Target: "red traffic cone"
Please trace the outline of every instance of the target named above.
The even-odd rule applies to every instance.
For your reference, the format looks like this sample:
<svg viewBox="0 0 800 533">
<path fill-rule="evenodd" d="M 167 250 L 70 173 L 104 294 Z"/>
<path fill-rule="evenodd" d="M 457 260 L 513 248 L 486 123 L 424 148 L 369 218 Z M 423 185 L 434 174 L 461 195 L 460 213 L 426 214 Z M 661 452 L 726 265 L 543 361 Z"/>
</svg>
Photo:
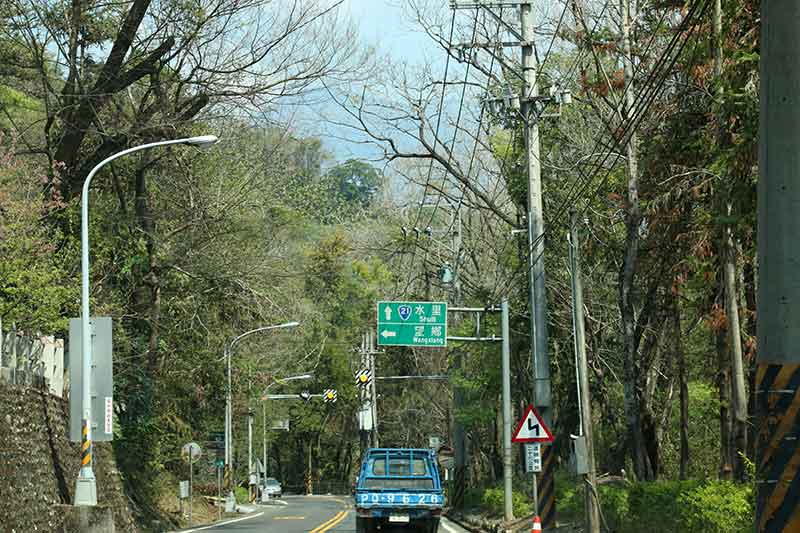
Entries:
<svg viewBox="0 0 800 533">
<path fill-rule="evenodd" d="M 542 527 L 540 518 L 538 515 L 534 517 L 531 532 L 533 533 L 540 532 L 542 531 Z"/>
</svg>

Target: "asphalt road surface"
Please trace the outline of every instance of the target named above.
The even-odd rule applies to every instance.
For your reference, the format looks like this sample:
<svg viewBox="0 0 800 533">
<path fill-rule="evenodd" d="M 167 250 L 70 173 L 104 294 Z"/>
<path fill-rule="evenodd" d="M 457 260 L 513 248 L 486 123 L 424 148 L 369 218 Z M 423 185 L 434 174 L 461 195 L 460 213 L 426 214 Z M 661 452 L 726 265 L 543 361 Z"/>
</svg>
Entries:
<svg viewBox="0 0 800 533">
<path fill-rule="evenodd" d="M 258 511 L 214 525 L 184 530 L 184 533 L 199 531 L 216 532 L 253 533 L 355 533 L 355 516 L 351 498 L 343 497 L 313 496 L 287 496 L 281 499 L 282 503 L 259 506 Z M 467 533 L 465 529 L 443 518 L 438 533 Z M 381 533 L 408 533 L 414 529 L 400 527 L 392 530 L 382 530 Z"/>
</svg>

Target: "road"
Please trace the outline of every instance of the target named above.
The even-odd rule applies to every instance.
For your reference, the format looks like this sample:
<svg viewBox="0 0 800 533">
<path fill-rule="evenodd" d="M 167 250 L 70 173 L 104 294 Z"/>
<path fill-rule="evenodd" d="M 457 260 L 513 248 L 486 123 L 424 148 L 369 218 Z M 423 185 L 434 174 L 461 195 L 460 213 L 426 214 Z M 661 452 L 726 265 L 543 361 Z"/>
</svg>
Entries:
<svg viewBox="0 0 800 533">
<path fill-rule="evenodd" d="M 184 530 L 183 533 L 198 531 L 244 533 L 352 533 L 355 529 L 355 518 L 351 499 L 346 497 L 307 496 L 286 496 L 282 500 L 285 505 L 276 504 L 260 506 L 257 512 L 237 518 L 215 525 Z M 468 533 L 465 529 L 443 518 L 439 533 Z M 406 533 L 414 530 L 406 528 L 398 528 L 393 531 L 385 530 L 381 533 Z"/>
</svg>

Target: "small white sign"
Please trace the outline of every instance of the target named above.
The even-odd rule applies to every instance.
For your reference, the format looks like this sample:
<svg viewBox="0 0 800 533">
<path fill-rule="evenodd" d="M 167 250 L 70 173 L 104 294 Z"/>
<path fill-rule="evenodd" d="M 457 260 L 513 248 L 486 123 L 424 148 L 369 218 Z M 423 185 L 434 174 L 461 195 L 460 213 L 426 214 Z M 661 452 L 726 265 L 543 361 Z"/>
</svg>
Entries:
<svg viewBox="0 0 800 533">
<path fill-rule="evenodd" d="M 185 499 L 189 497 L 189 481 L 185 480 L 179 482 L 179 496 L 181 499 Z"/>
<path fill-rule="evenodd" d="M 113 397 L 105 397 L 105 404 L 104 427 L 104 432 L 107 434 L 111 434 L 113 431 Z"/>
<path fill-rule="evenodd" d="M 541 455 L 541 446 L 538 444 L 525 444 L 526 473 L 530 473 L 541 472 L 542 468 Z"/>
</svg>

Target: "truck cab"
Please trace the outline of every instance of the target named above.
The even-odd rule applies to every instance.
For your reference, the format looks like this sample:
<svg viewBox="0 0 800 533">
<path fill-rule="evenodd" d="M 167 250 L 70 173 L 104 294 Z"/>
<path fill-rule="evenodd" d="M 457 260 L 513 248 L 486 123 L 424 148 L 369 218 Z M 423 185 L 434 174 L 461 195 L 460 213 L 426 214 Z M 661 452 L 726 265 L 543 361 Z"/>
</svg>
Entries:
<svg viewBox="0 0 800 533">
<path fill-rule="evenodd" d="M 356 526 L 356 533 L 374 533 L 392 526 L 408 526 L 424 533 L 437 533 L 441 514 L 444 503 L 444 496 L 434 451 L 427 449 L 393 448 L 375 448 L 367 450 L 363 458 L 355 492 Z"/>
</svg>

